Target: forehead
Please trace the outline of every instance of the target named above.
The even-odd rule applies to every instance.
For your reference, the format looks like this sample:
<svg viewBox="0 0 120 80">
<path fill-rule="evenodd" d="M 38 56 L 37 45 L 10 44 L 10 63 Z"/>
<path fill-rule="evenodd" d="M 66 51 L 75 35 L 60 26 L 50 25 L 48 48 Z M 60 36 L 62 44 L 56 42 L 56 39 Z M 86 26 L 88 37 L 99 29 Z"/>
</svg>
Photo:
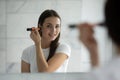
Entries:
<svg viewBox="0 0 120 80">
<path fill-rule="evenodd" d="M 48 23 L 55 24 L 60 24 L 60 19 L 57 17 L 49 17 L 45 19 L 44 23 Z"/>
</svg>

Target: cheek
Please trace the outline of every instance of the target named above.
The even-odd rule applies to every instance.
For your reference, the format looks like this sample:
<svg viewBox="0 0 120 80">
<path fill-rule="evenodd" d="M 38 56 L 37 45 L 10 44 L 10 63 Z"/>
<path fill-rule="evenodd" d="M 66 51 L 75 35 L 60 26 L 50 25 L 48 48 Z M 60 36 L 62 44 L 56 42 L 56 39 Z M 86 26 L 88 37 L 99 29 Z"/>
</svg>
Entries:
<svg viewBox="0 0 120 80">
<path fill-rule="evenodd" d="M 58 34 L 59 34 L 61 30 L 59 29 L 57 30 Z"/>
<path fill-rule="evenodd" d="M 43 30 L 42 33 L 43 36 L 45 36 L 49 34 L 49 30 Z"/>
</svg>

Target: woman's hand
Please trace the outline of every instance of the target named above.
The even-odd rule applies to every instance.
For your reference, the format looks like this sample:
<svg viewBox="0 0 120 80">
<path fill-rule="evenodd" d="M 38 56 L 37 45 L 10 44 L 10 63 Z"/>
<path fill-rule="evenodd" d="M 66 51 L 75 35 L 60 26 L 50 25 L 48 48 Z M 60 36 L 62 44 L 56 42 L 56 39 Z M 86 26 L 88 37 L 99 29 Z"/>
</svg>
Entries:
<svg viewBox="0 0 120 80">
<path fill-rule="evenodd" d="M 89 51 L 92 51 L 97 48 L 97 43 L 93 35 L 94 35 L 94 32 L 93 27 L 96 26 L 91 24 L 85 23 L 81 24 L 78 26 L 78 28 L 80 32 L 80 40 L 82 41 Z"/>
<path fill-rule="evenodd" d="M 93 67 L 98 67 L 99 65 L 98 51 L 97 43 L 95 38 L 94 37 L 94 32 L 93 28 L 95 25 L 90 24 L 86 23 L 82 23 L 84 24 L 80 24 L 78 27 L 79 32 L 80 30 L 80 39 L 87 48 L 90 53 L 91 62 Z"/>
<path fill-rule="evenodd" d="M 34 28 L 34 30 L 32 30 L 30 36 L 33 41 L 34 41 L 35 45 L 41 44 L 41 37 L 39 33 L 37 28 Z"/>
</svg>

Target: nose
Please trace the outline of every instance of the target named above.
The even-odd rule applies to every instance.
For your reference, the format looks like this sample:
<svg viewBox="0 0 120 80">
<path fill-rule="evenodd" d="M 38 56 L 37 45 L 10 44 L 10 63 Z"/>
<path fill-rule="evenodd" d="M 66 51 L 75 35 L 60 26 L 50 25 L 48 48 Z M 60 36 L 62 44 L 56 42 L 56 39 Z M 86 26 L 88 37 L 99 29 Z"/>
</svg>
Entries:
<svg viewBox="0 0 120 80">
<path fill-rule="evenodd" d="M 56 33 L 56 28 L 54 26 L 51 30 L 52 33 Z"/>
</svg>

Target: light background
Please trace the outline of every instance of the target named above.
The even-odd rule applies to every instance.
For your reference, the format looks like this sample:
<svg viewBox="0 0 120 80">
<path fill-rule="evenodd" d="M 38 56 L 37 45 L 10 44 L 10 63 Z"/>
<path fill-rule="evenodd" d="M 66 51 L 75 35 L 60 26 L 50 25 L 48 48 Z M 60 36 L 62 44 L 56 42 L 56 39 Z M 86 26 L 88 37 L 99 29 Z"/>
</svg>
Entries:
<svg viewBox="0 0 120 80">
<path fill-rule="evenodd" d="M 53 9 L 57 11 L 60 15 L 62 19 L 62 26 L 61 37 L 61 41 L 64 42 L 68 43 L 71 47 L 72 51 L 68 67 L 68 72 L 86 72 L 90 71 L 91 67 L 89 58 L 89 54 L 87 50 L 82 43 L 78 42 L 77 35 L 78 37 L 77 30 L 75 29 L 70 29 L 68 26 L 69 24 L 85 22 L 88 21 L 94 23 L 100 22 L 104 20 L 103 11 L 105 0 L 0 0 L 0 73 L 20 73 L 20 69 L 21 65 L 20 66 L 22 52 L 25 48 L 33 44 L 32 40 L 29 37 L 30 32 L 27 32 L 26 29 L 28 27 L 36 26 L 37 24 L 38 18 L 41 13 L 46 9 Z M 112 48 L 112 44 L 107 35 L 106 29 L 101 27 L 96 27 L 95 30 L 95 36 L 98 42 L 99 46 L 100 64 L 102 65 L 108 61 L 111 58 L 113 49 Z"/>
</svg>

